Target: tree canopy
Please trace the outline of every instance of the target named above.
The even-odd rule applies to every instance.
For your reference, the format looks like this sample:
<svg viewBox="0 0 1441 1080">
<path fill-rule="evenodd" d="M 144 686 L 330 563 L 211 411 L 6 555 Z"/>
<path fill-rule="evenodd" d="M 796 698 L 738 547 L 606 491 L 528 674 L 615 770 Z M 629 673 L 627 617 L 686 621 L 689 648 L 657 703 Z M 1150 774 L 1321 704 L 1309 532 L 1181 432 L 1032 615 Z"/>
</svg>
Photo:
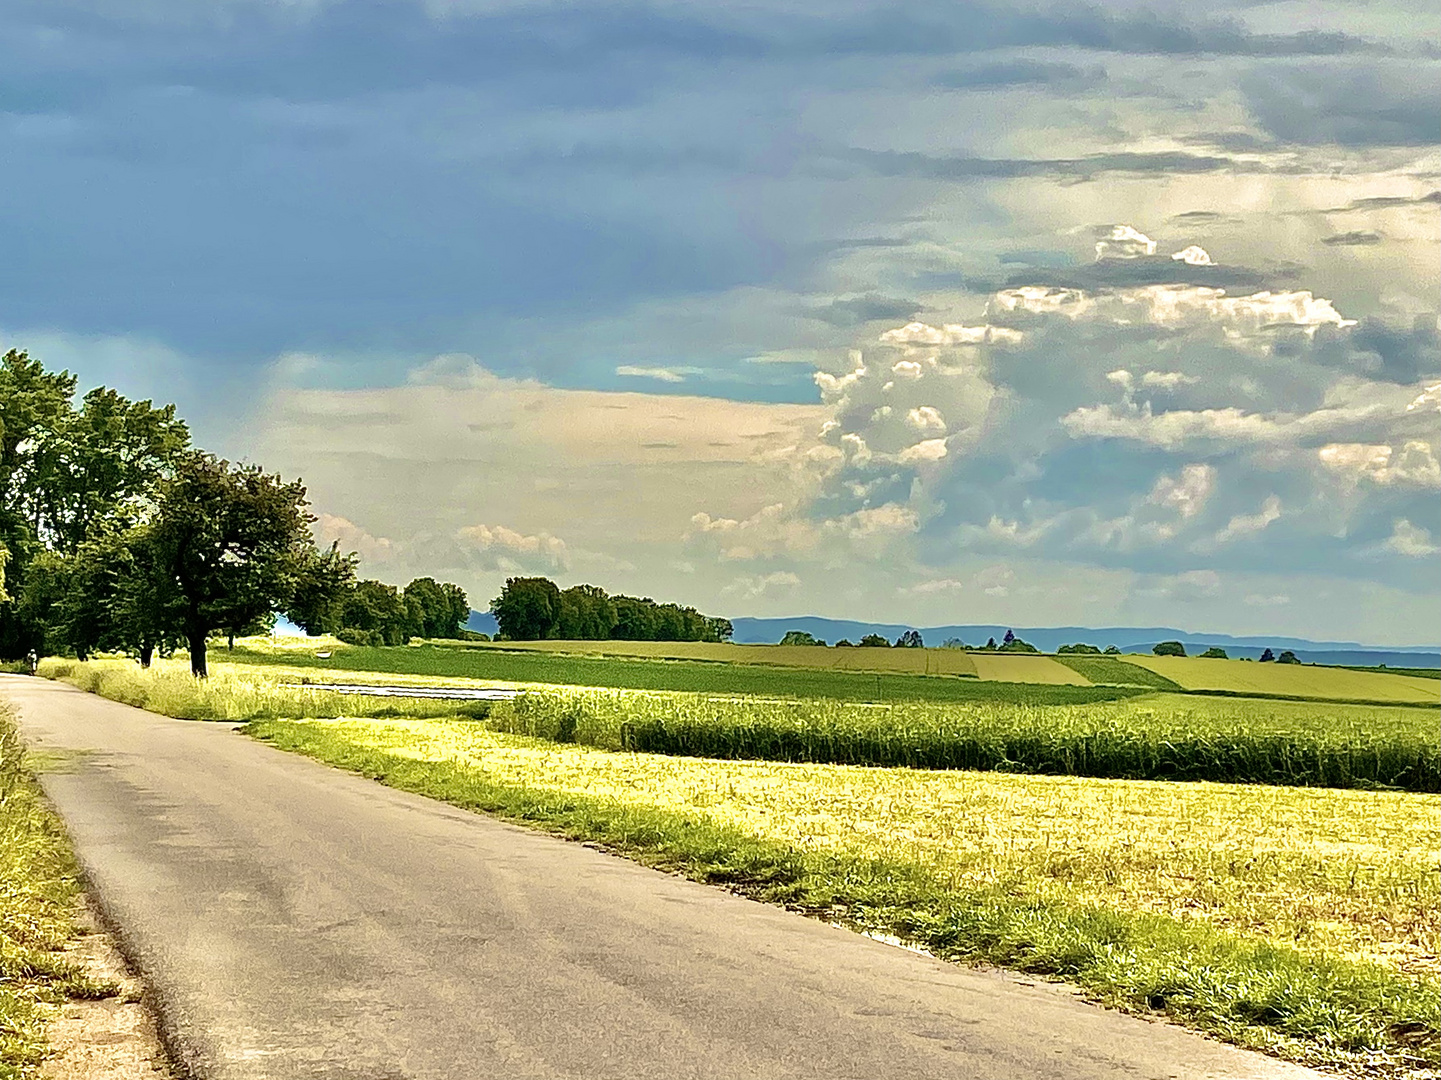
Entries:
<svg viewBox="0 0 1441 1080">
<path fill-rule="evenodd" d="M 500 595 L 491 602 L 490 610 L 497 620 L 500 637 L 511 640 L 538 640 L 542 639 L 583 640 L 729 641 L 733 631 L 728 619 L 704 616 L 693 608 L 623 595 L 609 595 L 604 589 L 591 585 L 576 585 L 562 591 L 555 583 L 544 577 L 515 577 L 507 579 Z"/>
</svg>

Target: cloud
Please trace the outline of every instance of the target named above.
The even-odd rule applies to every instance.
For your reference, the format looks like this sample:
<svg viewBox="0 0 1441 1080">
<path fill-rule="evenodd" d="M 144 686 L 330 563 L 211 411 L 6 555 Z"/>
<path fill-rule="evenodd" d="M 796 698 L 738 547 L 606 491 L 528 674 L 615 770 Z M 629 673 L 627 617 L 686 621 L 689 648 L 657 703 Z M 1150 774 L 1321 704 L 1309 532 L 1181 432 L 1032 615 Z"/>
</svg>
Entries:
<svg viewBox="0 0 1441 1080">
<path fill-rule="evenodd" d="M 1156 242 L 1149 237 L 1128 225 L 1114 225 L 1095 243 L 1095 256 L 1098 262 L 1105 259 L 1129 259 L 1153 255 L 1156 249 Z"/>
<path fill-rule="evenodd" d="M 1174 261 L 1179 261 L 1191 266 L 1210 266 L 1214 264 L 1209 253 L 1198 245 L 1191 245 L 1172 254 L 1170 258 Z"/>
<path fill-rule="evenodd" d="M 1315 64 L 1253 71 L 1240 81 L 1251 111 L 1263 129 L 1288 142 L 1309 145 L 1332 144 L 1345 147 L 1426 147 L 1441 143 L 1441 110 L 1435 109 L 1435 78 L 1428 63 L 1405 74 L 1395 65 L 1375 62 L 1363 64 Z"/>
<path fill-rule="evenodd" d="M 1216 480 L 1216 468 L 1206 464 L 1190 464 L 1185 466 L 1178 478 L 1163 476 L 1157 480 L 1148 499 L 1151 503 L 1175 509 L 1184 518 L 1190 518 L 1200 512 L 1214 489 Z"/>
<path fill-rule="evenodd" d="M 644 367 L 632 365 L 620 365 L 615 368 L 615 374 L 624 377 L 647 378 L 669 383 L 679 383 L 685 381 L 686 375 L 678 371 L 662 367 Z"/>
<path fill-rule="evenodd" d="M 811 317 L 837 327 L 851 327 L 878 320 L 892 320 L 909 317 L 924 305 L 916 301 L 873 294 L 845 299 L 837 299 L 823 306 L 810 309 L 809 313 Z"/>
<path fill-rule="evenodd" d="M 1441 552 L 1441 548 L 1432 542 L 1432 536 L 1428 530 L 1414 525 L 1407 519 L 1396 519 L 1393 525 L 1393 532 L 1383 545 L 1391 551 L 1408 558 L 1421 558 L 1433 556 Z"/>
<path fill-rule="evenodd" d="M 768 574 L 744 576 L 735 578 L 721 590 L 721 594 L 745 602 L 791 595 L 802 583 L 800 577 L 789 571 L 779 571 Z"/>
<path fill-rule="evenodd" d="M 567 569 L 571 560 L 565 541 L 546 532 L 529 535 L 498 525 L 477 524 L 462 527 L 456 531 L 456 538 L 467 551 L 477 556 L 478 564 L 488 569 L 515 571 L 540 569 L 552 572 Z"/>
<path fill-rule="evenodd" d="M 1259 512 L 1251 515 L 1237 515 L 1231 518 L 1225 527 L 1215 537 L 1216 542 L 1224 544 L 1234 540 L 1250 536 L 1263 531 L 1281 517 L 1281 503 L 1278 497 L 1273 495 L 1268 497 Z"/>
<path fill-rule="evenodd" d="M 952 578 L 943 578 L 923 581 L 907 586 L 898 587 L 897 591 L 901 594 L 915 596 L 945 595 L 963 591 L 967 588 L 963 582 Z"/>
<path fill-rule="evenodd" d="M 1287 605 L 1292 601 L 1289 596 L 1282 594 L 1259 594 L 1251 593 L 1243 596 L 1243 603 L 1250 607 L 1273 608 Z"/>
<path fill-rule="evenodd" d="M 1425 488 L 1441 488 L 1441 463 L 1431 445 L 1421 440 L 1408 440 L 1398 452 L 1387 444 L 1335 443 L 1325 445 L 1317 451 L 1317 457 L 1325 468 L 1352 484 L 1362 480 L 1382 486 L 1413 486 Z"/>
<path fill-rule="evenodd" d="M 359 555 L 364 563 L 382 565 L 390 562 L 396 552 L 396 545 L 388 538 L 374 536 L 344 517 L 321 512 L 311 527 L 318 546 L 327 547 L 335 543 L 343 553 L 353 552 Z"/>
<path fill-rule="evenodd" d="M 1373 246 L 1383 242 L 1384 238 L 1380 233 L 1372 231 L 1351 231 L 1322 238 L 1321 243 L 1330 246 Z"/>
</svg>

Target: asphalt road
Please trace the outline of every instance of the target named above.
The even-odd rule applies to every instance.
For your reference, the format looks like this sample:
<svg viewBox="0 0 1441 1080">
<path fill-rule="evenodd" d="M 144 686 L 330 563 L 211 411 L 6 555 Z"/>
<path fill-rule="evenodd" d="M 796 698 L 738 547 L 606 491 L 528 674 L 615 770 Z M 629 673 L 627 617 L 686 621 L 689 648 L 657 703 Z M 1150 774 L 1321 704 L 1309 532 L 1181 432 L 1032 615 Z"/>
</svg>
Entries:
<svg viewBox="0 0 1441 1080">
<path fill-rule="evenodd" d="M 1317 1074 L 1220 1045 L 1179 1029 L 1103 1011 L 1054 986 L 963 968 L 638 866 L 622 859 L 394 790 L 251 741 L 222 725 L 169 720 L 38 679 L 0 675 L 0 694 L 18 706 L 27 743 L 62 759 L 42 780 L 66 821 L 103 910 L 157 997 L 165 1037 L 183 1070 L 198 1078 L 393 1080 L 401 1078 L 805 1078 L 1009 1080 L 1107 1078 L 1320 1078 Z"/>
</svg>

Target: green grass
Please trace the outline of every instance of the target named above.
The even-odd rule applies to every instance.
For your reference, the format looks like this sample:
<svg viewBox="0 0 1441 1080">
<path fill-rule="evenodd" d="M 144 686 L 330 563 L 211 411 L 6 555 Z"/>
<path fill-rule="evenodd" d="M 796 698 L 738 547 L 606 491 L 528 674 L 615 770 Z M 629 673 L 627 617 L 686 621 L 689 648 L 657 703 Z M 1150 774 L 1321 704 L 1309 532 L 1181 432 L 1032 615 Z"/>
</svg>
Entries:
<svg viewBox="0 0 1441 1080">
<path fill-rule="evenodd" d="M 815 779 L 795 808 L 763 819 L 782 833 L 799 821 L 808 830 L 825 791 L 845 815 L 868 785 L 906 778 L 965 776 L 819 766 L 689 762 L 579 749 L 527 749 L 528 740 L 486 734 L 482 725 L 464 725 L 475 745 L 469 754 L 448 744 L 429 751 L 417 732 L 397 722 L 387 745 L 367 745 L 365 731 L 381 725 L 278 722 L 252 724 L 247 730 L 257 738 L 413 792 L 608 847 L 647 864 L 862 929 L 899 936 L 945 958 L 991 964 L 1074 982 L 1097 1000 L 1139 1013 L 1157 1012 L 1236 1043 L 1362 1075 L 1405 1075 L 1407 1068 L 1441 1065 L 1441 992 L 1435 980 L 1412 977 L 1384 966 L 1238 932 L 1204 921 L 1100 902 L 1055 886 L 1056 863 L 1047 849 L 1039 878 L 954 876 L 883 832 L 871 844 L 829 846 L 768 836 L 764 823 L 746 827 L 722 814 L 744 771 L 763 770 L 758 787 L 768 795 L 785 794 L 814 773 Z M 669 803 L 630 771 L 645 768 L 670 781 Z M 1097 799 L 1096 830 L 1115 830 L 1110 797 Z M 1101 785 L 1112 782 L 1006 777 L 1007 783 Z M 600 787 L 585 769 L 625 771 L 617 784 Z M 554 771 L 568 763 L 581 771 L 568 790 Z M 1029 819 L 991 818 L 986 827 L 1031 826 Z M 884 794 L 880 801 L 904 818 L 906 801 Z M 706 783 L 688 778 L 693 770 L 727 771 Z M 459 726 L 430 724 L 442 739 Z M 1148 791 L 1175 792 L 1175 785 L 1148 785 Z M 1230 824 L 1221 819 L 1218 833 L 1229 836 Z"/>
<path fill-rule="evenodd" d="M 44 1025 L 45 1007 L 73 998 L 111 997 L 116 987 L 89 979 L 62 951 L 73 934 L 72 911 L 79 893 L 78 872 L 61 826 L 26 767 L 24 752 L 7 707 L 0 703 L 0 1080 L 36 1077 L 46 1053 Z"/>
<path fill-rule="evenodd" d="M 185 661 L 158 661 L 149 669 L 141 669 L 133 661 L 117 659 L 78 661 L 47 659 L 40 663 L 39 674 L 126 704 L 181 719 L 239 722 L 280 717 L 377 717 L 398 716 L 423 717 L 462 716 L 475 719 L 488 715 L 490 703 L 368 697 L 282 684 L 264 672 L 214 671 L 206 681 L 193 678 Z"/>
<path fill-rule="evenodd" d="M 1067 654 L 1052 657 L 1059 663 L 1075 671 L 1096 684 L 1108 684 L 1138 686 L 1161 690 L 1179 691 L 1183 688 L 1171 679 L 1140 666 L 1113 657 Z"/>
<path fill-rule="evenodd" d="M 291 650 L 282 653 L 238 648 L 224 659 L 245 664 L 311 668 L 330 672 L 361 671 L 594 687 L 825 699 L 860 702 L 895 701 L 967 702 L 997 701 L 1036 704 L 1077 704 L 1118 699 L 1141 692 L 1137 688 L 1026 684 L 983 681 L 971 678 L 774 667 L 765 665 L 548 654 L 536 651 L 422 646 L 385 648 L 336 648 L 328 659 Z"/>
<path fill-rule="evenodd" d="M 495 709 L 490 720 L 497 729 L 558 742 L 681 756 L 996 771 L 1134 779 L 1201 780 L 1347 788 L 1387 787 L 1418 792 L 1441 792 L 1441 755 L 1435 716 L 1415 709 L 1206 698 L 1172 694 L 1080 706 L 985 703 L 962 706 L 912 702 L 876 707 L 822 700 L 790 701 L 617 691 L 531 691 Z"/>
</svg>

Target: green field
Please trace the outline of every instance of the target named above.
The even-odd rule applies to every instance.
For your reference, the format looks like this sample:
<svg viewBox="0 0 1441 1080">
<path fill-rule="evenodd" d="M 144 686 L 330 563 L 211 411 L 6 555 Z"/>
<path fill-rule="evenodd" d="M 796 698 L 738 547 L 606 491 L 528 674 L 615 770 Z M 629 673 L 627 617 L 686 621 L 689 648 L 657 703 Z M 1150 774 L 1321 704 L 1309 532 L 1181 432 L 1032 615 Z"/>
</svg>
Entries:
<svg viewBox="0 0 1441 1080">
<path fill-rule="evenodd" d="M 688 660 L 639 659 L 565 654 L 542 650 L 510 650 L 422 646 L 388 648 L 335 647 L 327 659 L 295 649 L 277 650 L 249 647 L 216 654 L 214 660 L 253 665 L 273 665 L 327 672 L 361 671 L 523 683 L 842 700 L 860 702 L 912 701 L 955 702 L 999 701 L 1032 704 L 1078 704 L 1123 698 L 1141 691 L 1131 688 L 997 682 L 943 675 L 877 673 Z M 894 653 L 925 651 L 895 649 Z"/>
<path fill-rule="evenodd" d="M 1434 869 L 1441 854 L 1441 801 L 1432 796 L 1243 785 L 1180 784 L 689 758 L 600 750 L 496 733 L 484 724 L 397 721 L 263 722 L 247 729 L 257 737 L 402 788 L 592 841 L 653 865 L 860 928 L 898 936 L 943 957 L 995 964 L 1077 983 L 1099 1001 L 1143 1013 L 1158 1012 L 1241 1044 L 1362 1076 L 1408 1076 L 1441 1063 L 1441 993 L 1436 945 L 1441 926 L 1441 884 Z"/>
<path fill-rule="evenodd" d="M 1056 657 L 1057 662 L 1074 670 L 1094 684 L 1102 685 L 1106 684 L 1140 686 L 1161 690 L 1181 690 L 1181 686 L 1172 680 L 1143 666 L 1125 661 L 1115 657 L 1069 654 Z"/>
<path fill-rule="evenodd" d="M 1127 660 L 1172 680 L 1184 689 L 1262 695 L 1269 694 L 1335 700 L 1358 700 L 1441 705 L 1441 689 L 1435 679 L 1377 671 L 1361 671 L 1356 669 L 1199 658 L 1132 656 Z"/>
<path fill-rule="evenodd" d="M 1435 715 L 1419 709 L 1210 698 L 1177 694 L 1153 694 L 1120 702 L 1066 705 L 900 703 L 874 707 L 823 700 L 790 701 L 633 691 L 528 691 L 490 714 L 496 728 L 559 742 L 682 756 L 1018 772 L 1115 778 L 1193 780 L 1441 792 L 1441 755 Z"/>
</svg>

